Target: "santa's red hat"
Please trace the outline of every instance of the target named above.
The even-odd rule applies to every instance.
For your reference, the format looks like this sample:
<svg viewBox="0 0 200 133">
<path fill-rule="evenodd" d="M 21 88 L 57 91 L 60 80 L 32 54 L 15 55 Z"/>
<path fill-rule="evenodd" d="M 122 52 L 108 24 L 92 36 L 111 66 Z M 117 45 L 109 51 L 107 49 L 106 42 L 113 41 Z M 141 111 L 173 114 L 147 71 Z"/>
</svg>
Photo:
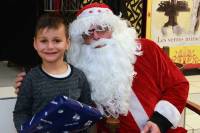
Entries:
<svg viewBox="0 0 200 133">
<path fill-rule="evenodd" d="M 89 14 L 89 16 L 92 15 L 97 15 L 103 13 L 111 13 L 111 14 L 113 13 L 109 6 L 105 4 L 101 3 L 100 3 L 94 2 L 96 3 L 92 3 L 85 6 L 78 11 L 76 15 L 78 16 L 76 17 L 87 17 Z"/>
<path fill-rule="evenodd" d="M 108 5 L 102 3 L 98 3 L 96 2 L 87 5 L 80 9 L 77 13 L 77 17 L 70 25 L 69 30 L 71 38 L 72 39 L 78 40 L 78 38 L 82 38 L 81 34 L 86 33 L 86 35 L 88 31 L 92 24 L 93 25 L 99 25 L 104 27 L 106 26 L 110 26 L 110 28 L 115 27 L 119 28 L 122 27 L 118 25 L 121 23 L 119 16 L 114 15 L 112 11 Z"/>
</svg>

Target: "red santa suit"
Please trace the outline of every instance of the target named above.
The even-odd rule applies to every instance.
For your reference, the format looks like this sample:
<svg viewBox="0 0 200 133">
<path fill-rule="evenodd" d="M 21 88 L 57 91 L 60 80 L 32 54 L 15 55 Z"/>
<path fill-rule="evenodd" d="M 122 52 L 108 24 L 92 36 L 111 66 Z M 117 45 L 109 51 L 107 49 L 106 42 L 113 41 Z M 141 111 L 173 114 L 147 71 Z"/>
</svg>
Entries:
<svg viewBox="0 0 200 133">
<path fill-rule="evenodd" d="M 141 49 L 143 53 L 141 56 L 137 56 L 137 60 L 134 64 L 134 69 L 137 74 L 134 78 L 132 83 L 132 87 L 131 102 L 127 109 L 129 110 L 128 115 L 119 117 L 120 123 L 119 127 L 118 132 L 123 133 L 140 133 L 143 129 L 148 120 L 150 120 L 157 124 L 160 128 L 163 125 L 170 124 L 167 129 L 171 127 L 168 133 L 174 132 L 181 133 L 178 131 L 185 131 L 184 129 L 176 128 L 178 126 L 181 115 L 180 115 L 183 110 L 185 106 L 188 94 L 188 90 L 189 86 L 188 82 L 180 71 L 170 59 L 162 50 L 159 46 L 152 41 L 145 39 L 138 40 L 141 45 Z M 109 26 L 110 25 L 113 32 L 113 37 L 118 38 L 118 33 L 120 33 L 120 38 L 122 35 L 125 42 L 129 38 L 132 42 L 132 36 L 128 37 L 127 36 L 136 32 L 131 32 L 130 33 L 131 29 L 127 28 L 127 23 L 117 17 L 115 17 L 111 10 L 104 4 L 93 3 L 93 4 L 84 7 L 78 12 L 76 20 L 70 25 L 71 42 L 78 40 L 77 45 L 72 45 L 71 50 L 67 53 L 81 53 L 79 48 L 83 33 L 89 36 L 88 29 L 93 25 L 99 25 L 104 26 L 105 24 Z M 76 64 L 78 59 L 80 58 L 79 54 L 72 54 L 71 59 L 71 64 Z M 123 30 L 126 29 L 127 33 Z M 130 52 L 128 49 L 126 52 Z M 129 45 L 132 46 L 131 42 Z M 125 46 L 120 46 L 123 48 Z M 130 56 L 128 54 L 127 58 Z M 171 129 L 174 127 L 175 129 Z"/>
<path fill-rule="evenodd" d="M 181 115 L 180 115 L 183 110 L 185 106 L 188 93 L 189 86 L 188 82 L 180 71 L 169 58 L 162 50 L 159 46 L 152 41 L 145 39 L 138 40 L 141 44 L 143 55 L 137 57 L 137 61 L 134 65 L 137 74 L 133 81 L 132 87 L 133 91 L 131 99 L 131 104 L 129 112 L 127 116 L 119 116 L 120 123 L 118 131 L 120 133 L 140 133 L 146 123 L 151 117 L 155 111 L 159 112 L 163 116 L 169 120 L 175 129 L 169 129 L 167 133 L 183 133 L 187 131 L 182 128 L 175 128 L 178 126 Z"/>
</svg>

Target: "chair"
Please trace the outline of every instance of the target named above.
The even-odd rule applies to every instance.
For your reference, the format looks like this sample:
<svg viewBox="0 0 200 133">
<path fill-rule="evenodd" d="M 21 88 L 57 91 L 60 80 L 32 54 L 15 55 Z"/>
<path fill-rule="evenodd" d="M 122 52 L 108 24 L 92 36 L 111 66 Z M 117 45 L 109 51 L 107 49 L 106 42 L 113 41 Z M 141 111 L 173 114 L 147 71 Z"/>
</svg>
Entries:
<svg viewBox="0 0 200 133">
<path fill-rule="evenodd" d="M 188 100 L 186 104 L 186 107 L 199 115 L 200 115 L 200 105 L 197 104 L 189 100 Z"/>
</svg>

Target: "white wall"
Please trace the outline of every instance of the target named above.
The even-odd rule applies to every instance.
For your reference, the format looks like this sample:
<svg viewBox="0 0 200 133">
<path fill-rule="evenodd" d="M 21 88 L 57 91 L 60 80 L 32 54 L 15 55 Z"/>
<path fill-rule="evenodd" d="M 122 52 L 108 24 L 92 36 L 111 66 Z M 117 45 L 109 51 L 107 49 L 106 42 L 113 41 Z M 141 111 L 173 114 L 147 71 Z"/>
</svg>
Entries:
<svg viewBox="0 0 200 133">
<path fill-rule="evenodd" d="M 3 133 L 16 133 L 16 132 L 13 121 L 13 112 L 16 100 L 16 98 L 0 98 L 0 132 Z"/>
</svg>

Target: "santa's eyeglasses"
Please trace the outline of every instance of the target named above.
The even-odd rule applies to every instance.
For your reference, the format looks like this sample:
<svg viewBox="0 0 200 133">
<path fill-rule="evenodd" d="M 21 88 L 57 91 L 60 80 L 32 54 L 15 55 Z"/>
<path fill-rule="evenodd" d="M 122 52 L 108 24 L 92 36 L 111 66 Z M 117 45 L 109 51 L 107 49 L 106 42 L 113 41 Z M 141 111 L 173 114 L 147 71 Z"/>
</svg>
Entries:
<svg viewBox="0 0 200 133">
<path fill-rule="evenodd" d="M 99 34 L 97 35 L 101 36 L 110 31 L 111 31 L 111 26 L 107 25 L 94 25 L 96 26 L 91 26 L 91 27 L 88 31 L 83 33 L 82 36 L 84 40 L 88 39 L 92 39 L 94 37 L 94 33 Z"/>
</svg>

